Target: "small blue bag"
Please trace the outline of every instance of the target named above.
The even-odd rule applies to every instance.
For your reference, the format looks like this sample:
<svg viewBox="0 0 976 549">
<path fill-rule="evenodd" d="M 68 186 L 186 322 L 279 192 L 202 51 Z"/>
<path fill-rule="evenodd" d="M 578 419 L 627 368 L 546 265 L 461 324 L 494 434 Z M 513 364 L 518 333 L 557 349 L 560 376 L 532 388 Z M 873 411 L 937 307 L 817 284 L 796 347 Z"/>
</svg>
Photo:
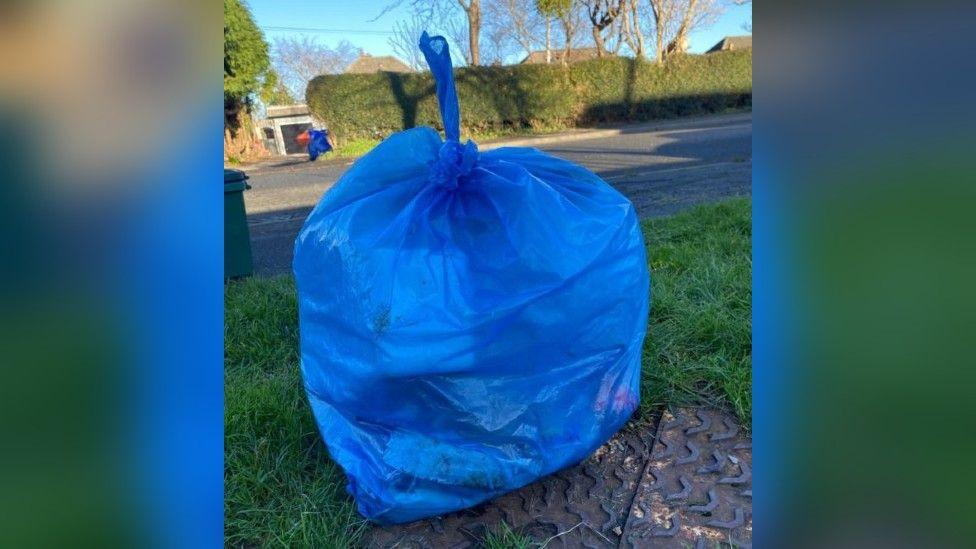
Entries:
<svg viewBox="0 0 976 549">
<path fill-rule="evenodd" d="M 307 147 L 307 151 L 309 155 L 310 161 L 315 161 L 317 157 L 326 152 L 332 150 L 332 146 L 329 143 L 327 135 L 327 130 L 319 130 L 311 129 L 309 132 L 309 142 Z"/>
<path fill-rule="evenodd" d="M 302 372 L 312 410 L 332 457 L 347 472 L 349 490 L 363 516 L 380 523 L 403 523 L 472 506 L 583 460 L 624 424 L 638 405 L 641 355 L 649 308 L 649 278 L 642 236 L 634 208 L 628 200 L 587 169 L 529 148 L 502 148 L 481 154 L 473 142 L 460 143 L 458 104 L 446 40 L 424 34 L 420 45 L 436 80 L 437 94 L 447 139 L 426 126 L 391 135 L 349 169 L 309 215 L 295 243 L 294 266 L 298 292 Z"/>
</svg>

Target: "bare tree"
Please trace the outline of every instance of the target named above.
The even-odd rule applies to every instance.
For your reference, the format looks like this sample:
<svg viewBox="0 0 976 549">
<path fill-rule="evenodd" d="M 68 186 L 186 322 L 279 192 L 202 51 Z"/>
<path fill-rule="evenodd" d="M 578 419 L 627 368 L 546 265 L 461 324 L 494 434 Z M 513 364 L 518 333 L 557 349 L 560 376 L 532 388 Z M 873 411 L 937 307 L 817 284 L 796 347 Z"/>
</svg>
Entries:
<svg viewBox="0 0 976 549">
<path fill-rule="evenodd" d="M 552 17 L 546 14 L 545 19 L 545 46 L 546 64 L 550 64 L 551 60 L 552 44 L 551 37 Z"/>
<path fill-rule="evenodd" d="M 516 46 L 509 35 L 503 27 L 499 25 L 490 24 L 492 18 L 488 17 L 487 22 L 483 30 L 482 39 L 482 60 L 485 64 L 494 66 L 501 65 L 508 54 L 512 52 L 516 49 L 521 50 L 518 46 Z"/>
<path fill-rule="evenodd" d="M 535 0 L 536 8 L 539 13 L 545 18 L 545 40 L 546 62 L 547 64 L 551 63 L 551 52 L 552 48 L 551 31 L 552 20 L 555 18 L 561 20 L 565 14 L 572 11 L 574 0 Z M 571 28 L 563 22 L 567 37 L 569 37 Z"/>
<path fill-rule="evenodd" d="M 466 64 L 470 65 L 474 65 L 468 25 L 458 17 L 456 13 L 445 13 L 438 18 L 442 34 L 453 44 L 452 50 L 462 56 Z M 479 62 L 480 60 L 480 47 L 479 49 Z M 445 10 L 449 12 L 452 10 Z"/>
<path fill-rule="evenodd" d="M 674 13 L 676 9 L 676 0 L 649 0 L 653 17 L 655 33 L 654 41 L 655 49 L 655 62 L 661 63 L 664 59 L 665 41 L 665 37 L 668 33 L 668 27 L 674 19 Z"/>
<path fill-rule="evenodd" d="M 469 61 L 471 65 L 476 66 L 480 64 L 480 47 L 481 13 L 480 0 L 457 0 L 457 1 L 466 14 L 468 23 Z"/>
<path fill-rule="evenodd" d="M 606 41 L 607 51 L 614 55 L 618 55 L 625 43 L 623 31 L 623 27 L 625 20 L 623 16 L 623 9 L 619 15 L 611 26 Z M 626 5 L 627 0 L 623 0 L 624 7 Z"/>
<path fill-rule="evenodd" d="M 570 2 L 569 8 L 562 12 L 558 17 L 563 30 L 564 44 L 563 56 L 561 61 L 563 65 L 567 65 L 569 61 L 570 53 L 577 44 L 578 38 L 578 32 L 582 25 L 583 18 L 579 9 L 579 5 L 574 2 Z"/>
<path fill-rule="evenodd" d="M 678 5 L 679 13 L 683 11 L 680 17 L 680 22 L 673 36 L 665 47 L 665 57 L 678 53 L 682 53 L 687 50 L 689 25 L 696 6 L 699 0 L 688 0 L 687 6 Z M 686 9 L 681 10 L 682 6 Z"/>
<path fill-rule="evenodd" d="M 744 23 L 741 26 L 742 29 L 752 34 L 752 20 Z M 752 0 L 732 0 L 732 4 L 739 6 L 741 6 L 752 3 Z"/>
<path fill-rule="evenodd" d="M 623 46 L 627 43 L 625 39 L 625 30 L 624 26 L 627 21 L 626 15 L 629 8 L 630 0 L 620 0 L 620 9 L 612 24 L 608 27 L 609 29 L 606 39 L 607 51 L 615 55 L 618 55 Z"/>
<path fill-rule="evenodd" d="M 303 98 L 308 81 L 321 74 L 341 73 L 356 57 L 359 51 L 347 41 L 342 41 L 333 49 L 319 43 L 312 37 L 302 35 L 276 38 L 272 50 L 272 62 L 282 84 L 294 98 Z"/>
<path fill-rule="evenodd" d="M 669 56 L 686 51 L 690 33 L 694 30 L 712 24 L 722 12 L 723 6 L 718 0 L 649 0 L 655 31 L 655 39 L 656 61 L 660 63 L 666 60 Z"/>
<path fill-rule="evenodd" d="M 492 36 L 491 41 L 500 41 L 495 47 L 507 50 L 516 48 L 528 54 L 545 44 L 543 38 L 545 22 L 541 14 L 537 11 L 534 0 L 492 0 L 485 3 L 485 30 Z"/>
<path fill-rule="evenodd" d="M 466 43 L 466 59 L 470 65 L 480 65 L 480 49 L 479 45 L 481 25 L 481 0 L 409 0 L 409 4 L 414 16 L 422 19 L 428 25 L 437 18 L 446 31 L 452 31 L 453 36 L 447 36 L 460 44 Z M 459 7 L 466 17 L 467 29 L 462 33 L 454 17 L 452 7 Z M 374 21 L 408 0 L 395 0 L 386 5 Z M 457 41 L 463 33 L 467 40 Z"/>
<path fill-rule="evenodd" d="M 414 13 L 409 20 L 403 20 L 395 22 L 393 30 L 394 34 L 388 39 L 388 43 L 395 53 L 412 68 L 419 71 L 426 68 L 426 63 L 418 45 L 420 37 L 423 31 L 427 30 L 427 23 L 420 14 Z"/>
<path fill-rule="evenodd" d="M 582 3 L 585 8 L 588 18 L 591 23 L 591 30 L 598 57 L 603 57 L 607 50 L 605 43 L 606 41 L 603 35 L 604 30 L 611 26 L 621 13 L 625 10 L 626 0 L 582 0 Z"/>
<path fill-rule="evenodd" d="M 640 10 L 641 3 L 637 0 L 625 0 L 625 6 L 620 17 L 620 39 L 627 44 L 636 57 L 640 58 L 645 56 L 645 44 L 643 32 L 641 28 L 641 23 L 642 13 Z"/>
<path fill-rule="evenodd" d="M 690 31 L 690 27 L 697 6 L 699 6 L 699 0 L 689 0 L 686 6 L 678 6 L 684 8 L 677 30 L 665 48 L 666 55 L 671 55 L 677 53 L 682 53 L 687 50 L 688 40 L 688 35 Z"/>
</svg>

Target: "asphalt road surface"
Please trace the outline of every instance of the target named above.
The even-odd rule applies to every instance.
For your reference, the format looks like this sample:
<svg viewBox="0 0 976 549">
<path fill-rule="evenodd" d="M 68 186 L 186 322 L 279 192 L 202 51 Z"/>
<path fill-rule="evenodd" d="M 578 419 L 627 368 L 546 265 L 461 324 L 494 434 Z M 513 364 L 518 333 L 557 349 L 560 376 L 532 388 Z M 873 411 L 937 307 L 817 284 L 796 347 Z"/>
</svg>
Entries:
<svg viewBox="0 0 976 549">
<path fill-rule="evenodd" d="M 653 217 L 673 214 L 694 205 L 751 194 L 752 164 L 752 113 L 740 113 L 626 126 L 570 139 L 549 137 L 530 145 L 520 139 L 519 146 L 534 146 L 553 155 L 581 164 L 598 174 L 632 201 L 641 217 Z M 353 161 L 302 162 L 294 158 L 247 169 L 252 187 L 245 195 L 256 274 L 264 276 L 290 272 L 293 242 L 311 208 L 348 168 Z"/>
</svg>

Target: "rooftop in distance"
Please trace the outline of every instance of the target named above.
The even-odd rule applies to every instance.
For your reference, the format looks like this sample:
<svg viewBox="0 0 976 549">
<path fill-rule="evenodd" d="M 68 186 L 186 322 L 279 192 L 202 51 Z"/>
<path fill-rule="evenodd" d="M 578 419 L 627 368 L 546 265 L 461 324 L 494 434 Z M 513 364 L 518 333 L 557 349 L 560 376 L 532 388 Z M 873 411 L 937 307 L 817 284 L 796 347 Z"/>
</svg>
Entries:
<svg viewBox="0 0 976 549">
<path fill-rule="evenodd" d="M 742 35 L 740 36 L 726 36 L 705 53 L 711 53 L 721 51 L 752 49 L 752 35 Z"/>
<path fill-rule="evenodd" d="M 373 56 L 367 53 L 361 53 L 359 57 L 349 65 L 349 67 L 344 72 L 348 74 L 371 74 L 381 72 L 405 73 L 414 72 L 411 68 L 399 59 L 393 56 Z"/>
</svg>

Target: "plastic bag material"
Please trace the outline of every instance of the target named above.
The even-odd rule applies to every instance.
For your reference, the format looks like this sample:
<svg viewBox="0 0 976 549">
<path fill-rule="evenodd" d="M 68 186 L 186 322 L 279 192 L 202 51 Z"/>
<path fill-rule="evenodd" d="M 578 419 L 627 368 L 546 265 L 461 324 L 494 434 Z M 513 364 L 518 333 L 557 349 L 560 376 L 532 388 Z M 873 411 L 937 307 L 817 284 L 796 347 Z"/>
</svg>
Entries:
<svg viewBox="0 0 976 549">
<path fill-rule="evenodd" d="M 320 155 L 333 149 L 328 138 L 327 130 L 318 130 L 312 129 L 308 131 L 308 137 L 307 150 L 311 161 L 316 160 Z"/>
<path fill-rule="evenodd" d="M 424 33 L 420 45 L 434 75 L 447 140 L 428 126 L 395 133 L 354 164 L 311 212 L 296 240 L 293 266 L 297 283 L 300 325 L 301 367 L 310 405 L 331 455 L 348 476 L 348 489 L 363 516 L 380 523 L 401 523 L 467 508 L 583 460 L 624 424 L 638 405 L 641 355 L 649 308 L 649 278 L 642 236 L 634 208 L 628 200 L 587 169 L 529 148 L 502 148 L 481 154 L 473 142 L 460 143 L 458 106 L 447 43 Z"/>
</svg>

